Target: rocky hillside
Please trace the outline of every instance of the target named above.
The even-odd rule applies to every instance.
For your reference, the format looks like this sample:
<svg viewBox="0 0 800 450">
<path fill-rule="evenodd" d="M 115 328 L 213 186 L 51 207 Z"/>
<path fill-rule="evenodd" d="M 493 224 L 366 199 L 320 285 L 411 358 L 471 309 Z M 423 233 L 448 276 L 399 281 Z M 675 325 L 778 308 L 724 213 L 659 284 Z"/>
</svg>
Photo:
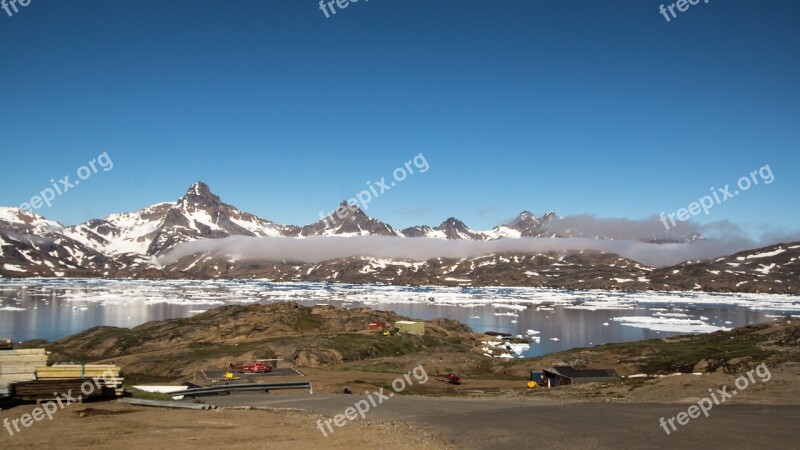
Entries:
<svg viewBox="0 0 800 450">
<path fill-rule="evenodd" d="M 366 257 L 343 258 L 317 263 L 300 264 L 248 261 L 235 261 L 203 254 L 188 256 L 163 269 L 142 274 L 146 278 L 265 278 L 278 281 L 325 281 L 355 283 L 383 283 L 399 285 L 492 286 L 519 286 L 582 289 L 648 290 L 697 290 L 719 292 L 751 292 L 797 294 L 800 290 L 800 242 L 788 245 L 780 244 L 710 261 L 692 261 L 670 267 L 655 269 L 611 253 L 584 251 L 568 251 L 533 254 L 501 254 L 459 259 L 439 258 L 426 261 L 403 261 Z"/>
<path fill-rule="evenodd" d="M 735 373 L 766 361 L 771 366 L 787 363 L 800 363 L 800 323 L 790 322 L 752 325 L 732 330 L 692 336 L 680 336 L 626 343 L 602 345 L 587 349 L 576 349 L 544 356 L 548 360 L 571 364 L 577 367 L 605 366 L 614 360 L 613 366 L 622 375 L 644 373 L 649 375 L 683 373 L 705 373 L 720 372 Z"/>
<path fill-rule="evenodd" d="M 427 320 L 425 336 L 402 334 L 386 336 L 368 329 L 368 324 L 380 321 L 392 322 L 407 319 L 394 313 L 363 308 L 351 310 L 329 306 L 304 307 L 291 302 L 277 304 L 220 307 L 189 318 L 150 322 L 131 329 L 104 327 L 93 328 L 53 343 L 30 341 L 22 346 L 46 347 L 51 353 L 51 361 L 71 361 L 114 362 L 123 366 L 127 374 L 173 378 L 186 377 L 202 370 L 223 370 L 229 361 L 247 361 L 263 358 L 281 358 L 299 367 L 334 368 L 381 371 L 398 361 L 411 364 L 423 358 L 433 366 L 440 363 L 455 367 L 467 378 L 525 379 L 531 369 L 567 364 L 580 368 L 612 368 L 622 375 L 640 374 L 665 375 L 677 373 L 736 373 L 764 362 L 773 368 L 783 365 L 800 363 L 800 325 L 797 321 L 760 324 L 714 333 L 602 345 L 559 352 L 532 359 L 492 358 L 483 356 L 482 341 L 494 338 L 473 332 L 461 323 L 446 319 Z"/>
<path fill-rule="evenodd" d="M 163 376 L 186 376 L 196 371 L 225 367 L 228 361 L 281 357 L 295 365 L 308 367 L 333 366 L 350 361 L 358 361 L 390 356 L 401 356 L 426 351 L 469 351 L 478 345 L 481 337 L 462 324 L 444 318 L 426 322 L 425 336 L 402 334 L 387 337 L 368 329 L 368 324 L 380 321 L 391 323 L 408 318 L 393 313 L 364 308 L 351 310 L 329 306 L 304 307 L 294 303 L 278 303 L 268 305 L 228 306 L 213 309 L 189 318 L 150 322 L 131 329 L 98 326 L 46 346 L 53 354 L 50 360 L 79 361 L 113 360 L 124 365 L 129 372 Z"/>
</svg>

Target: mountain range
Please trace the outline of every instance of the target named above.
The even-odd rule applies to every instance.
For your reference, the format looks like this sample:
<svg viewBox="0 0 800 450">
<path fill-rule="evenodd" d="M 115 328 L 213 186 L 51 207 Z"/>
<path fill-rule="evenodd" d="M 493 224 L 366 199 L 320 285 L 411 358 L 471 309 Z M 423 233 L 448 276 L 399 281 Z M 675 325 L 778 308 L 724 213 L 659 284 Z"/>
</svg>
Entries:
<svg viewBox="0 0 800 450">
<path fill-rule="evenodd" d="M 672 267 L 650 267 L 612 253 L 593 251 L 557 251 L 542 253 L 505 253 L 466 258 L 437 258 L 424 261 L 393 260 L 364 256 L 332 259 L 318 263 L 239 261 L 206 252 L 185 256 L 168 264 L 161 264 L 159 258 L 185 242 L 234 236 L 301 238 L 316 236 L 378 236 L 473 241 L 528 238 L 609 238 L 551 226 L 559 217 L 551 211 L 539 217 L 525 210 L 512 220 L 487 231 L 474 230 L 452 216 L 437 226 L 420 225 L 400 230 L 367 215 L 360 208 L 341 203 L 339 212 L 306 226 L 280 224 L 243 211 L 223 202 L 205 183 L 196 182 L 175 202 L 158 203 L 135 212 L 117 214 L 72 226 L 64 226 L 33 213 L 15 208 L 0 208 L 0 277 L 116 277 L 181 278 L 254 277 L 285 281 L 335 281 L 357 283 L 432 284 L 461 286 L 498 285 L 588 289 L 689 290 L 796 293 L 800 287 L 797 259 L 800 247 L 797 243 L 780 244 L 709 261 L 688 261 Z M 701 235 L 691 234 L 665 240 L 642 236 L 639 241 L 652 243 L 683 243 L 704 239 Z"/>
</svg>

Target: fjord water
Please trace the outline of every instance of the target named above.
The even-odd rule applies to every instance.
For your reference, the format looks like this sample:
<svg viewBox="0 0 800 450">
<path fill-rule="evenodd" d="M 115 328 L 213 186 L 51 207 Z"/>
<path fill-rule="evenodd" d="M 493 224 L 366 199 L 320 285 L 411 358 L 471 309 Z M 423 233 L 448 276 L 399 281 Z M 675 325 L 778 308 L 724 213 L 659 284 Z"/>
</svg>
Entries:
<svg viewBox="0 0 800 450">
<path fill-rule="evenodd" d="M 727 294 L 601 291 L 577 291 L 523 288 L 418 287 L 321 283 L 277 283 L 261 280 L 165 281 L 79 279 L 27 279 L 23 280 L 0 280 L 0 337 L 10 337 L 16 342 L 32 339 L 56 340 L 95 326 L 133 327 L 149 321 L 192 316 L 210 308 L 230 304 L 244 304 L 294 301 L 307 306 L 326 304 L 351 308 L 364 307 L 394 311 L 402 315 L 424 320 L 443 318 L 457 320 L 480 332 L 493 331 L 531 338 L 531 347 L 521 354 L 529 357 L 573 348 L 724 329 L 800 316 L 800 301 L 797 297 L 759 294 Z"/>
</svg>

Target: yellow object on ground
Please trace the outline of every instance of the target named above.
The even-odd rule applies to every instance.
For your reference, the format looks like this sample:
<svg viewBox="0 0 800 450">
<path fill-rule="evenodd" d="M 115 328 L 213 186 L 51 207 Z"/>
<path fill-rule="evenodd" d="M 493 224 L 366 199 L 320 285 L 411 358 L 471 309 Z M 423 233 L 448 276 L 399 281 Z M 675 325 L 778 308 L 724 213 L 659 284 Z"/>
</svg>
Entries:
<svg viewBox="0 0 800 450">
<path fill-rule="evenodd" d="M 538 387 L 538 384 L 534 381 L 528 381 L 527 386 L 528 388 L 532 389 Z"/>
<path fill-rule="evenodd" d="M 35 367 L 37 379 L 70 378 L 83 378 L 100 377 L 104 375 L 107 377 L 120 377 L 120 367 L 115 365 L 105 365 L 89 364 L 85 365 L 73 364 L 68 365 L 39 366 Z"/>
</svg>

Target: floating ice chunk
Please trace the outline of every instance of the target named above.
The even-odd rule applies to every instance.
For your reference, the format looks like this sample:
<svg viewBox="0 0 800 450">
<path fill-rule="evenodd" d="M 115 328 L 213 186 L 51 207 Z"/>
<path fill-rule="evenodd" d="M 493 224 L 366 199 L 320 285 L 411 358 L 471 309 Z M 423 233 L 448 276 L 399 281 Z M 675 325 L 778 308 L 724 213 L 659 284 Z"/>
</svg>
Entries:
<svg viewBox="0 0 800 450">
<path fill-rule="evenodd" d="M 656 331 L 683 333 L 707 333 L 722 330 L 727 331 L 729 328 L 715 326 L 700 320 L 675 318 L 638 316 L 632 316 L 630 317 L 618 317 L 611 319 L 626 326 L 649 329 Z"/>
</svg>

